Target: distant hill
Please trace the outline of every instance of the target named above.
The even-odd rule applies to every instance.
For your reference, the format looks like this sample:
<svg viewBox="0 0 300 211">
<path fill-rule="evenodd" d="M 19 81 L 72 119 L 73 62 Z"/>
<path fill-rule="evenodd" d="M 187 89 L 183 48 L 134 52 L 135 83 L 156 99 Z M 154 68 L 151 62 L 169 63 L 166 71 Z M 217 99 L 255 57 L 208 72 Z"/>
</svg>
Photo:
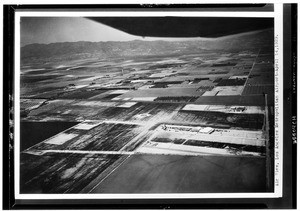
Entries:
<svg viewBox="0 0 300 211">
<path fill-rule="evenodd" d="M 96 57 L 100 58 L 117 57 L 139 56 L 148 55 L 158 55 L 178 53 L 178 54 L 189 53 L 198 53 L 207 50 L 249 50 L 266 45 L 272 46 L 273 42 L 273 30 L 271 29 L 255 33 L 235 35 L 211 40 L 207 40 L 179 41 L 174 42 L 166 41 L 142 41 L 138 40 L 123 42 L 87 42 L 83 41 L 77 42 L 69 42 L 45 44 L 30 44 L 21 48 L 21 59 L 22 63 L 34 61 L 47 60 L 81 59 L 84 58 Z"/>
</svg>

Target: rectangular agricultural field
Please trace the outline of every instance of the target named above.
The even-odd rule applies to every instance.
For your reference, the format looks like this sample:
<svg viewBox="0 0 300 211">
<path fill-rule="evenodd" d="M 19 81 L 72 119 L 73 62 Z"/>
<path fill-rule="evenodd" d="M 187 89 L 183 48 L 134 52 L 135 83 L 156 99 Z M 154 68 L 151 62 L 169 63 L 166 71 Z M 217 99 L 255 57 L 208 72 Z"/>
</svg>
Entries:
<svg viewBox="0 0 300 211">
<path fill-rule="evenodd" d="M 202 95 L 205 96 L 210 96 L 210 92 L 211 94 L 212 92 L 212 96 L 226 96 L 241 95 L 242 92 L 244 88 L 244 86 L 215 86 L 211 91 L 207 91 Z M 207 94 L 208 92 L 209 94 Z"/>
<path fill-rule="evenodd" d="M 154 88 L 156 89 L 137 90 L 128 92 L 120 96 L 117 97 L 120 98 L 127 98 L 146 97 L 158 97 L 177 96 L 200 96 L 204 93 L 201 91 L 197 91 L 197 88 Z"/>
<path fill-rule="evenodd" d="M 251 72 L 251 74 L 269 73 L 274 73 L 274 67 L 272 63 L 264 63 L 260 64 L 255 64 Z"/>
<path fill-rule="evenodd" d="M 21 121 L 20 128 L 20 139 L 21 151 L 25 150 L 26 149 L 59 133 L 77 124 L 77 122 L 35 122 Z"/>
<path fill-rule="evenodd" d="M 37 150 L 42 152 L 45 150 L 61 150 L 65 152 L 71 151 L 80 153 L 80 151 L 86 152 L 101 151 L 118 151 L 130 142 L 134 141 L 135 139 L 143 130 L 140 125 L 134 124 L 108 123 L 95 124 L 97 125 L 90 129 L 78 127 L 84 125 L 84 122 L 76 126 L 54 136 L 49 138 L 26 151 L 28 153 L 35 153 Z"/>
<path fill-rule="evenodd" d="M 68 92 L 59 96 L 58 98 L 61 99 L 87 99 L 97 95 L 102 94 L 108 91 L 108 90 L 103 89 L 91 90 L 86 89 L 82 88 L 84 89 L 73 90 L 75 91 Z"/>
<path fill-rule="evenodd" d="M 21 84 L 21 97 L 23 97 L 23 95 L 34 95 L 38 96 L 38 94 L 40 94 L 50 92 L 50 93 L 55 92 L 61 92 L 66 87 L 40 87 L 35 85 L 37 84 Z M 35 98 L 37 98 L 36 96 Z"/>
<path fill-rule="evenodd" d="M 76 154 L 56 153 L 40 156 L 23 153 L 21 154 L 20 173 L 20 193 L 27 193 L 35 194 L 40 193 L 78 193 L 97 178 L 101 173 L 123 156 L 117 155 L 108 155 L 86 154 Z"/>
<path fill-rule="evenodd" d="M 96 120 L 101 119 L 124 121 L 144 122 L 144 123 L 164 121 L 170 120 L 172 116 L 176 114 L 176 112 L 183 106 L 179 104 L 169 103 L 145 103 L 140 102 L 128 108 L 124 107 L 110 107 L 100 112 L 95 116 L 92 118 Z"/>
<path fill-rule="evenodd" d="M 154 101 L 167 102 L 181 102 L 185 103 L 189 102 L 193 102 L 199 97 L 187 96 L 189 97 L 185 96 L 181 96 L 183 97 L 158 97 L 155 99 L 154 100 Z"/>
<path fill-rule="evenodd" d="M 86 106 L 66 105 L 68 106 L 63 106 L 55 108 L 56 109 L 46 110 L 47 111 L 43 110 L 36 109 L 38 110 L 32 110 L 35 112 L 30 113 L 27 119 L 32 120 L 36 120 L 45 121 L 54 120 L 77 121 L 81 121 L 85 119 L 91 119 L 102 111 L 108 108 L 99 106 L 95 107 L 90 106 Z"/>
<path fill-rule="evenodd" d="M 269 96 L 274 96 L 274 85 L 266 85 L 268 86 L 259 85 L 255 86 L 256 85 L 252 86 L 245 86 L 244 90 L 243 91 L 242 95 L 252 95 L 267 94 Z"/>
<path fill-rule="evenodd" d="M 264 73 L 252 74 L 251 72 L 251 74 L 248 78 L 246 86 L 247 85 L 273 85 L 274 83 L 274 72 L 270 72 L 272 73 Z"/>
<path fill-rule="evenodd" d="M 29 75 L 31 76 L 27 75 L 25 76 L 21 76 L 21 80 L 20 78 L 21 84 L 31 84 L 47 80 L 52 79 L 50 80 L 55 79 L 60 76 L 62 75 Z"/>
<path fill-rule="evenodd" d="M 264 114 L 248 114 L 228 113 L 208 111 L 194 111 L 180 110 L 176 115 L 171 118 L 175 122 L 189 124 L 199 124 L 207 126 L 217 127 L 234 128 L 257 129 L 262 129 L 264 122 Z"/>
<path fill-rule="evenodd" d="M 49 105 L 46 105 L 34 110 L 29 114 L 30 118 L 34 118 L 44 120 L 42 119 L 47 119 L 51 117 L 66 119 L 66 120 L 85 119 L 91 118 L 104 110 L 108 108 L 117 106 L 117 105 L 121 103 L 112 102 L 90 101 L 80 101 L 60 100 L 56 100 L 52 101 L 49 101 Z M 64 102 L 69 102 L 67 103 L 62 103 Z"/>
<path fill-rule="evenodd" d="M 223 79 L 216 85 L 219 86 L 243 86 L 245 84 L 246 80 L 245 78 L 237 78 L 233 79 Z"/>
<path fill-rule="evenodd" d="M 69 150 L 73 150 L 96 151 L 118 151 L 131 141 L 136 137 L 142 132 L 139 125 L 133 124 L 109 123 L 103 123 L 88 131 L 84 133 L 84 136 L 79 136 L 73 140 L 68 145 L 64 146 L 64 149 Z"/>
<path fill-rule="evenodd" d="M 265 106 L 265 100 L 263 95 L 248 95 L 246 96 L 201 96 L 194 102 L 197 104 L 220 105 L 231 105 L 250 106 Z M 268 98 L 268 104 L 274 104 L 274 97 L 272 100 L 269 96 Z"/>
</svg>

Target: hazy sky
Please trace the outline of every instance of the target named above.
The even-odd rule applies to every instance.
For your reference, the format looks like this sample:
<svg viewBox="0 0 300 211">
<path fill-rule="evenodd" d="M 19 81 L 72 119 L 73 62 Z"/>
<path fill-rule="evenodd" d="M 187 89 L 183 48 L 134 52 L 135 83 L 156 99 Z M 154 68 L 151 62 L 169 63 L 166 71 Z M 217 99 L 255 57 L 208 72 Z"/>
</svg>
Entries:
<svg viewBox="0 0 300 211">
<path fill-rule="evenodd" d="M 150 41 L 153 40 L 183 40 L 183 38 L 154 38 L 135 36 L 129 34 L 115 29 L 97 22 L 85 18 L 77 17 L 21 17 L 21 46 L 34 43 L 44 43 L 65 42 L 88 41 L 96 42 L 101 41 L 128 41 L 137 39 Z"/>
</svg>

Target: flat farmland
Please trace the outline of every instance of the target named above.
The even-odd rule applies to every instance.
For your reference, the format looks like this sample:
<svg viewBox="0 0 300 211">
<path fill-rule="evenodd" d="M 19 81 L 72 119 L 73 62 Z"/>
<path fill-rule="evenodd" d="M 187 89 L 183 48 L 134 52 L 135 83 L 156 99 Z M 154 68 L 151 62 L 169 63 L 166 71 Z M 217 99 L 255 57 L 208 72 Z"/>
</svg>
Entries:
<svg viewBox="0 0 300 211">
<path fill-rule="evenodd" d="M 250 106 L 264 106 L 265 104 L 265 100 L 263 95 L 261 94 L 262 95 L 235 96 L 201 96 L 194 102 L 197 104 L 217 105 L 231 105 Z M 274 104 L 273 99 L 269 98 L 268 99 L 268 104 Z"/>
<path fill-rule="evenodd" d="M 33 122 L 21 121 L 20 128 L 20 141 L 21 151 L 22 151 L 50 137 L 77 124 L 77 122 Z"/>
<path fill-rule="evenodd" d="M 264 116 L 263 114 L 239 114 L 227 113 L 207 111 L 188 111 L 182 110 L 179 112 L 174 116 L 172 118 L 173 121 L 183 123 L 189 124 L 189 123 L 205 125 L 206 126 L 215 126 L 228 128 L 231 127 L 237 128 L 254 129 L 262 129 L 263 126 Z"/>
<path fill-rule="evenodd" d="M 140 102 L 129 108 L 111 107 L 108 108 L 102 111 L 92 118 L 96 120 L 100 118 L 110 119 L 111 120 L 128 121 L 141 122 L 148 123 L 161 121 L 169 119 L 183 106 L 181 104 L 165 103 L 142 103 Z"/>
<path fill-rule="evenodd" d="M 198 98 L 196 97 L 188 97 L 185 96 L 181 97 L 159 97 L 153 100 L 155 101 L 170 102 L 193 102 Z"/>
<path fill-rule="evenodd" d="M 47 152 L 47 150 L 63 151 L 71 153 L 71 152 L 79 152 L 108 151 L 118 151 L 130 142 L 134 145 L 141 140 L 132 141 L 143 132 L 143 128 L 139 125 L 136 124 L 108 123 L 105 122 L 101 123 L 100 122 L 91 129 L 77 129 L 75 126 L 58 134 L 54 136 L 47 139 L 43 139 L 43 142 L 35 145 L 25 152 L 32 153 L 36 153 L 36 151 Z M 131 151 L 133 148 L 128 145 L 127 150 Z"/>
<path fill-rule="evenodd" d="M 119 112 L 125 111 L 129 108 L 120 108 L 116 106 L 124 104 L 124 102 L 120 103 L 116 102 L 108 102 L 85 100 L 71 100 L 61 99 L 57 100 L 49 101 L 48 104 L 41 107 L 37 109 L 32 111 L 29 115 L 29 119 L 47 119 L 51 117 L 66 119 L 70 120 L 75 119 L 79 119 L 92 118 L 103 111 L 107 109 L 113 109 Z M 106 117 L 99 117 L 99 121 L 100 120 Z"/>
<path fill-rule="evenodd" d="M 186 145 L 197 146 L 213 148 L 221 148 L 219 149 L 232 148 L 237 150 L 237 151 L 241 150 L 251 152 L 255 152 L 264 153 L 265 151 L 265 147 L 260 146 L 256 146 L 237 144 L 226 143 L 214 142 L 203 141 L 195 140 L 190 139 L 192 140 L 187 140 L 184 144 Z"/>
<path fill-rule="evenodd" d="M 266 86 L 256 85 L 258 86 L 245 86 L 244 90 L 243 91 L 242 95 L 250 95 L 267 94 L 269 96 L 274 96 L 274 85 L 270 85 Z"/>
<path fill-rule="evenodd" d="M 97 90 L 93 90 L 83 89 L 85 88 L 76 90 L 66 93 L 64 93 L 57 98 L 60 99 L 88 99 L 94 96 L 105 93 L 106 92 L 110 90 L 101 89 Z"/>
<path fill-rule="evenodd" d="M 126 93 L 118 97 L 121 98 L 126 98 L 143 97 L 147 96 L 148 97 L 158 97 L 177 96 L 200 96 L 204 93 L 201 91 L 197 91 L 197 88 L 157 88 L 153 89 L 141 90 L 131 91 Z"/>
<path fill-rule="evenodd" d="M 247 85 L 270 85 L 274 84 L 274 74 L 273 72 L 271 73 L 264 73 L 252 74 L 251 72 L 251 74 L 248 78 L 246 86 Z"/>
<path fill-rule="evenodd" d="M 94 116 L 96 116 L 103 111 L 107 109 L 107 107 L 90 107 L 78 106 L 74 106 L 68 105 L 70 106 L 57 108 L 49 111 L 41 112 L 40 111 L 38 115 L 30 115 L 26 118 L 29 120 L 41 120 L 46 121 L 58 119 L 62 120 L 71 121 L 82 121 L 86 119 L 93 119 Z M 99 119 L 99 120 L 103 120 L 104 117 Z"/>
<path fill-rule="evenodd" d="M 51 79 L 52 80 L 57 78 L 58 77 L 62 75 L 31 75 L 29 76 L 22 76 L 21 79 L 21 83 L 24 84 L 30 84 L 38 82 L 47 80 Z"/>
<path fill-rule="evenodd" d="M 274 63 L 274 55 L 270 54 L 271 55 L 264 54 L 266 55 L 261 55 L 257 58 L 256 62 L 259 63 L 272 63 L 270 64 Z"/>
<path fill-rule="evenodd" d="M 42 68 L 30 69 L 32 68 L 25 69 L 24 67 L 24 70 L 21 66 L 21 73 L 27 76 L 36 75 L 34 76 L 41 75 L 52 75 L 48 73 L 53 73 L 51 72 L 56 71 L 56 69 L 50 69 Z"/>
<path fill-rule="evenodd" d="M 72 150 L 78 150 L 99 151 L 118 151 L 128 143 L 138 136 L 141 131 L 142 130 L 138 130 L 139 126 L 134 124 L 120 124 L 106 123 L 102 123 L 102 124 L 84 134 L 85 135 L 77 137 L 71 141 L 73 142 L 67 144 L 63 149 Z"/>
<path fill-rule="evenodd" d="M 53 101 L 49 101 L 49 104 L 32 111 L 29 115 L 27 119 L 36 120 L 60 119 L 64 119 L 69 121 L 74 120 L 82 120 L 86 119 L 99 120 L 109 120 L 132 121 L 145 122 L 152 119 L 155 120 L 155 118 L 169 118 L 171 114 L 172 114 L 181 108 L 183 105 L 179 104 L 167 103 L 143 103 L 141 102 L 129 104 L 125 102 L 112 102 L 90 101 L 81 101 L 59 100 L 55 100 Z M 148 114 L 142 118 L 135 117 L 141 114 Z"/>
<path fill-rule="evenodd" d="M 239 157 L 209 156 L 186 156 L 164 155 L 132 155 L 116 170 L 107 178 L 95 187 L 91 193 L 211 193 L 216 192 L 220 193 L 233 192 L 261 192 L 266 191 L 265 182 L 264 178 L 266 177 L 265 170 L 265 158 L 257 157 Z"/>
<path fill-rule="evenodd" d="M 54 101 L 49 101 L 44 105 L 35 110 L 31 111 L 30 115 L 38 115 L 44 112 L 49 112 L 59 107 L 70 104 L 75 101 L 73 100 L 52 100 Z"/>
<path fill-rule="evenodd" d="M 106 169 L 120 158 L 120 155 L 92 155 L 70 154 L 57 153 L 55 154 L 39 156 L 23 153 L 21 153 L 20 174 L 21 181 L 20 182 L 20 192 L 23 193 L 78 193 L 97 177 Z"/>
<path fill-rule="evenodd" d="M 243 86 L 245 83 L 246 79 L 223 79 L 216 85 L 219 86 Z"/>
<path fill-rule="evenodd" d="M 269 73 L 274 73 L 274 65 L 271 63 L 264 63 L 260 64 L 255 64 L 251 72 L 251 74 Z"/>
<path fill-rule="evenodd" d="M 171 131 L 156 131 L 155 135 L 153 135 L 151 140 L 150 140 L 142 146 L 141 145 L 142 149 L 145 146 L 149 148 L 148 142 L 166 143 L 170 144 L 166 147 L 169 149 L 175 149 L 175 153 L 180 152 L 178 149 L 174 148 L 174 144 L 180 145 L 182 151 L 185 151 L 184 146 L 195 146 L 195 148 L 191 148 L 190 150 L 186 150 L 187 154 L 193 150 L 196 152 L 198 147 L 205 148 L 206 152 L 204 153 L 219 154 L 214 152 L 215 149 L 224 149 L 224 155 L 235 155 L 240 152 L 244 153 L 251 152 L 260 153 L 260 155 L 264 155 L 265 151 L 265 140 L 262 132 L 260 131 L 233 130 L 227 129 L 215 129 L 214 133 L 208 134 L 200 134 L 189 132 L 183 133 Z M 157 146 L 151 144 L 152 150 L 154 153 Z M 174 154 L 172 150 L 168 152 Z M 159 149 L 163 146 L 158 146 Z M 197 152 L 200 154 L 203 152 Z"/>
<path fill-rule="evenodd" d="M 86 106 L 76 105 L 77 101 L 73 100 L 68 100 L 65 99 L 61 100 L 57 100 L 49 101 L 47 105 L 41 106 L 41 107 L 30 112 L 29 116 L 28 114 L 28 119 L 44 120 L 45 121 L 49 119 L 63 119 L 71 121 L 78 119 L 78 120 L 96 115 L 98 113 L 103 109 L 104 109 L 108 108 L 105 106 L 101 106 L 101 103 L 97 103 L 98 105 L 96 110 L 94 106 Z"/>
<path fill-rule="evenodd" d="M 42 105 L 45 101 L 44 99 L 21 99 L 20 102 L 20 109 L 23 110 L 23 109 L 26 110 L 30 110 L 35 109 Z"/>
<path fill-rule="evenodd" d="M 243 193 L 268 191 L 265 179 L 269 176 L 268 161 L 273 159 L 274 137 L 272 130 L 275 112 L 272 106 L 274 102 L 274 70 L 272 56 L 273 47 L 266 48 L 265 37 L 257 37 L 256 33 L 249 33 L 246 37 L 243 47 L 235 45 L 239 39 L 212 40 L 186 41 L 173 43 L 160 41 L 146 42 L 142 41 L 97 43 L 99 50 L 73 53 L 65 48 L 59 52 L 67 51 L 61 57 L 54 52 L 50 57 L 39 60 L 38 54 L 31 62 L 22 64 L 21 83 L 21 122 L 20 185 L 21 193 L 28 194 L 59 193 L 190 193 Z M 265 116 L 265 98 L 264 93 L 268 93 L 270 131 L 266 131 Z M 266 149 L 267 137 L 270 144 Z M 90 42 L 88 48 L 94 47 Z M 261 52 L 269 53 L 261 56 Z M 84 41 L 78 46 L 84 46 Z"/>
<path fill-rule="evenodd" d="M 31 95 L 35 97 L 36 99 L 36 95 L 39 94 L 40 94 L 53 91 L 57 91 L 59 92 L 65 88 L 63 87 L 43 87 L 35 86 L 31 84 L 21 84 L 21 97 L 23 97 L 25 95 Z"/>
<path fill-rule="evenodd" d="M 50 91 L 42 92 L 43 93 L 39 92 L 35 93 L 33 97 L 31 98 L 39 98 L 51 100 L 55 99 L 59 99 L 61 95 L 67 95 L 65 94 L 69 92 L 70 91 L 63 89 L 65 88 L 56 88 L 58 89 L 54 89 Z"/>
</svg>

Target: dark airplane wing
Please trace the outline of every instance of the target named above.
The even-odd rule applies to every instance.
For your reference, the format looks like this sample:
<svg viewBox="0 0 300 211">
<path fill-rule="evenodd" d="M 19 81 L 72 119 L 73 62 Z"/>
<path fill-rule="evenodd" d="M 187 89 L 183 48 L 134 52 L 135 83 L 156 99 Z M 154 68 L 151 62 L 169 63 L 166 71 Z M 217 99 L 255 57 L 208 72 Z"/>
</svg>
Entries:
<svg viewBox="0 0 300 211">
<path fill-rule="evenodd" d="M 240 33 L 270 28 L 274 27 L 274 18 L 265 18 L 223 17 L 89 17 L 93 20 L 117 29 L 133 35 L 147 37 L 218 37 Z"/>
</svg>

